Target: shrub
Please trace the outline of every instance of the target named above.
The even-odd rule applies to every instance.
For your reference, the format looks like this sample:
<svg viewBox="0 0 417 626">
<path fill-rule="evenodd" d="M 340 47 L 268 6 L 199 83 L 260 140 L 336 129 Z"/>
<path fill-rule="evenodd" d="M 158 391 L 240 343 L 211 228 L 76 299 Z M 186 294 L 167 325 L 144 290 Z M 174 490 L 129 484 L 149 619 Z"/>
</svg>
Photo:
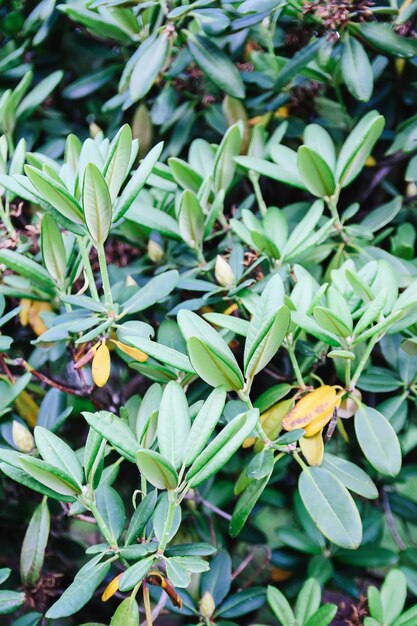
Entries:
<svg viewBox="0 0 417 626">
<path fill-rule="evenodd" d="M 344 2 L 279 3 L 247 0 L 233 5 L 76 2 L 55 6 L 44 0 L 29 14 L 18 6 L 6 16 L 2 63 L 5 87 L 1 100 L 0 177 L 3 238 L 0 250 L 0 385 L 3 554 L 0 579 L 11 591 L 0 590 L 0 610 L 14 626 L 47 624 L 151 624 L 169 613 L 168 623 L 233 625 L 253 622 L 291 626 L 324 626 L 345 620 L 367 626 L 413 626 L 416 622 L 415 473 L 417 370 L 417 273 L 415 255 L 414 63 L 417 47 L 413 29 L 415 2 L 396 7 Z M 51 56 L 57 33 L 61 35 L 57 54 Z M 74 63 L 88 50 L 89 63 Z"/>
</svg>

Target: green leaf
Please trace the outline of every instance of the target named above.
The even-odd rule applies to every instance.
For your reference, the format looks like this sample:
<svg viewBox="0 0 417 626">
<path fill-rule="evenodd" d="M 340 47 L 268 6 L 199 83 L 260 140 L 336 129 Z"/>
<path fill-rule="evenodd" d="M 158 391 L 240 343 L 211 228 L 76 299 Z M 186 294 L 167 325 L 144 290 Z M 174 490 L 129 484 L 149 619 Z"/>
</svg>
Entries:
<svg viewBox="0 0 417 626">
<path fill-rule="evenodd" d="M 216 152 L 213 173 L 213 179 L 215 191 L 219 192 L 222 190 L 227 191 L 233 180 L 236 167 L 235 157 L 239 155 L 242 147 L 242 133 L 239 124 L 233 124 L 226 132 Z"/>
<path fill-rule="evenodd" d="M 399 617 L 395 620 L 392 626 L 412 626 L 416 623 L 417 615 L 417 605 L 409 609 Z"/>
<path fill-rule="evenodd" d="M 218 313 L 206 313 L 203 315 L 204 319 L 210 322 L 214 325 L 231 331 L 239 335 L 246 337 L 248 331 L 249 323 L 247 320 L 241 319 L 230 315 Z"/>
<path fill-rule="evenodd" d="M 46 497 L 35 510 L 28 525 L 23 542 L 20 557 L 20 574 L 23 584 L 27 587 L 32 588 L 40 577 L 45 555 L 45 551 L 48 540 L 50 524 L 50 518 L 48 506 Z"/>
<path fill-rule="evenodd" d="M 114 539 L 114 544 L 117 545 L 117 541 L 124 530 L 125 520 L 125 511 L 123 502 L 116 490 L 104 483 L 94 492 L 96 505 L 103 519 L 106 526 L 110 532 Z"/>
<path fill-rule="evenodd" d="M 274 614 L 282 625 L 283 626 L 293 626 L 295 621 L 295 617 L 291 607 L 288 601 L 281 591 L 274 587 L 268 584 L 267 591 L 267 599 L 270 606 Z"/>
<path fill-rule="evenodd" d="M 342 458 L 326 452 L 321 467 L 327 470 L 338 479 L 350 490 L 365 498 L 374 499 L 378 497 L 378 490 L 370 477 L 359 467 L 353 463 Z"/>
<path fill-rule="evenodd" d="M 329 197 L 335 192 L 335 182 L 333 174 L 327 163 L 323 159 L 320 155 L 310 148 L 304 145 L 299 148 L 298 153 L 298 166 L 305 185 L 312 194 L 320 198 Z"/>
<path fill-rule="evenodd" d="M 62 235 L 58 226 L 52 217 L 48 214 L 44 214 L 41 223 L 41 249 L 43 262 L 48 272 L 58 284 L 62 285 L 64 281 L 66 272 L 66 253 Z"/>
<path fill-rule="evenodd" d="M 120 603 L 112 617 L 110 624 L 110 626 L 139 626 L 140 615 L 138 605 L 134 597 L 126 598 Z"/>
<path fill-rule="evenodd" d="M 84 224 L 82 208 L 77 201 L 64 186 L 44 172 L 37 169 L 27 164 L 24 168 L 26 174 L 31 182 L 45 200 L 47 202 L 66 218 L 76 224 Z"/>
<path fill-rule="evenodd" d="M 157 431 L 159 449 L 162 456 L 170 462 L 174 468 L 180 468 L 188 444 L 187 442 L 191 426 L 189 410 L 187 400 L 184 392 L 181 386 L 175 381 L 170 381 L 164 390 L 159 408 Z"/>
<path fill-rule="evenodd" d="M 288 59 L 282 70 L 279 73 L 278 78 L 275 82 L 274 87 L 275 92 L 279 92 L 309 64 L 317 55 L 324 42 L 324 38 L 319 39 L 312 39 L 308 44 L 303 46 L 300 50 L 295 53 L 292 58 Z"/>
<path fill-rule="evenodd" d="M 338 479 L 331 475 L 328 471 L 318 467 L 312 467 L 304 470 L 300 476 L 298 485 L 301 498 L 309 514 L 322 533 L 331 541 L 337 545 L 354 550 L 360 545 L 362 537 L 362 528 L 360 516 L 351 495 Z"/>
<path fill-rule="evenodd" d="M 20 461 L 22 468 L 36 480 L 56 492 L 66 496 L 73 496 L 78 493 L 81 493 L 81 488 L 77 483 L 70 475 L 58 468 L 36 458 L 21 455 Z"/>
<path fill-rule="evenodd" d="M 63 502 L 75 502 L 75 494 L 65 496 L 55 490 L 48 487 L 41 483 L 19 467 L 5 463 L 0 463 L 0 469 L 5 475 L 28 488 L 54 499 Z"/>
<path fill-rule="evenodd" d="M 373 89 L 373 74 L 372 67 L 367 54 L 363 46 L 356 38 L 347 36 L 343 48 L 341 62 L 341 66 L 343 78 L 346 85 L 351 94 L 358 100 L 366 102 L 370 99 Z"/>
<path fill-rule="evenodd" d="M 266 475 L 262 480 L 252 480 L 240 497 L 237 502 L 230 522 L 229 531 L 232 537 L 237 537 L 243 528 L 250 514 L 263 492 L 269 481 L 270 475 Z"/>
<path fill-rule="evenodd" d="M 205 348 L 201 348 L 197 342 L 194 342 L 197 346 L 195 350 L 196 356 L 200 355 L 199 363 L 203 369 L 213 382 L 208 382 L 214 387 L 226 384 L 228 390 L 233 389 L 240 389 L 243 385 L 243 376 L 232 352 L 219 333 L 218 333 L 206 322 L 196 314 L 190 311 L 184 309 L 179 311 L 177 319 L 181 331 L 186 340 L 196 338 L 207 347 L 210 360 L 206 360 L 205 356 Z M 217 369 L 219 362 L 223 372 L 219 373 Z M 191 359 L 194 369 L 195 366 Z"/>
<path fill-rule="evenodd" d="M 363 453 L 376 470 L 385 475 L 393 477 L 397 475 L 401 468 L 401 451 L 399 442 L 396 434 L 388 420 L 377 410 L 368 406 L 362 405 L 355 415 L 355 430 L 358 441 Z"/>
<path fill-rule="evenodd" d="M 110 194 L 111 202 L 114 202 L 124 181 L 125 181 L 129 168 L 132 151 L 132 133 L 128 124 L 124 124 L 119 131 L 112 142 L 103 170 L 103 174 Z"/>
<path fill-rule="evenodd" d="M 380 593 L 383 611 L 383 622 L 389 626 L 399 617 L 403 610 L 407 596 L 407 582 L 404 574 L 400 569 L 395 569 L 390 571 L 382 585 Z"/>
<path fill-rule="evenodd" d="M 251 434 L 257 423 L 259 416 L 259 410 L 253 409 L 236 417 L 226 426 L 223 429 L 195 460 L 187 472 L 186 479 L 192 489 L 204 482 L 211 476 L 222 468 L 242 444 L 245 439 Z"/>
<path fill-rule="evenodd" d="M 319 583 L 313 578 L 307 579 L 297 597 L 295 608 L 295 617 L 299 624 L 303 624 L 320 608 L 321 594 L 321 589 Z"/>
<path fill-rule="evenodd" d="M 178 218 L 179 232 L 186 243 L 192 248 L 201 248 L 204 231 L 204 214 L 199 202 L 193 192 L 189 190 L 185 190 L 182 195 L 180 203 L 180 208 Z"/>
<path fill-rule="evenodd" d="M 225 358 L 224 353 L 218 351 L 216 347 L 206 343 L 195 337 L 191 337 L 187 342 L 187 347 L 190 359 L 194 369 L 205 382 L 214 387 L 224 385 L 228 391 L 242 389 L 244 385 L 243 377 L 237 365 L 235 367 L 235 362 Z"/>
<path fill-rule="evenodd" d="M 151 484 L 158 489 L 165 489 L 169 490 L 177 488 L 178 483 L 178 477 L 174 467 L 160 454 L 154 451 L 144 449 L 138 451 L 136 455 L 136 462 L 140 471 Z"/>
<path fill-rule="evenodd" d="M 168 158 L 168 163 L 176 182 L 185 190 L 189 190 L 195 194 L 197 194 L 203 182 L 202 176 L 193 169 L 187 162 L 175 157 Z"/>
<path fill-rule="evenodd" d="M 138 312 L 150 307 L 156 303 L 162 301 L 173 291 L 177 284 L 179 279 L 179 275 L 177 270 L 170 270 L 151 279 L 146 285 L 141 288 L 130 298 L 123 304 L 123 314 L 129 313 L 130 314 Z"/>
<path fill-rule="evenodd" d="M 194 374 L 195 372 L 187 356 L 180 352 L 162 344 L 141 337 L 125 335 L 127 336 L 123 336 L 123 342 L 141 350 L 146 354 L 160 361 L 165 364 L 185 372 Z"/>
<path fill-rule="evenodd" d="M 55 285 L 49 274 L 41 265 L 19 253 L 12 250 L 4 249 L 0 251 L 0 263 L 3 264 L 10 269 L 28 279 L 41 289 L 48 293 L 55 294 Z"/>
<path fill-rule="evenodd" d="M 212 40 L 205 36 L 201 35 L 195 35 L 190 32 L 186 31 L 187 41 L 188 48 L 194 60 L 207 77 L 222 91 L 236 98 L 241 99 L 245 97 L 245 88 L 241 77 L 238 71 L 230 59 Z"/>
<path fill-rule="evenodd" d="M 175 587 L 184 588 L 188 587 L 191 581 L 191 575 L 187 569 L 187 567 L 182 563 L 180 559 L 170 558 L 166 558 L 165 562 L 167 574 L 170 580 Z"/>
<path fill-rule="evenodd" d="M 328 626 L 331 622 L 335 616 L 337 612 L 337 606 L 333 604 L 325 604 L 319 608 L 317 612 L 308 619 L 304 626 Z"/>
<path fill-rule="evenodd" d="M 187 466 L 194 462 L 198 455 L 202 452 L 215 428 L 222 414 L 226 398 L 226 391 L 225 387 L 221 386 L 213 390 L 200 409 L 193 423 L 187 439 L 186 452 L 183 463 Z"/>
<path fill-rule="evenodd" d="M 72 615 L 80 610 L 91 598 L 97 588 L 107 575 L 110 569 L 110 561 L 99 562 L 103 556 L 99 554 L 83 566 L 76 575 L 72 583 L 46 613 L 45 616 L 48 619 L 57 619 Z"/>
<path fill-rule="evenodd" d="M 341 186 L 345 187 L 353 181 L 363 168 L 376 142 L 380 136 L 384 127 L 385 122 L 384 118 L 375 111 L 370 111 L 360 120 L 344 143 L 338 157 L 336 171 L 336 179 Z"/>
<path fill-rule="evenodd" d="M 137 507 L 131 518 L 126 534 L 125 541 L 125 546 L 136 543 L 135 542 L 143 532 L 155 508 L 157 500 L 157 490 L 155 489 L 144 497 L 143 499 Z"/>
<path fill-rule="evenodd" d="M 290 319 L 289 308 L 283 304 L 284 298 L 284 288 L 281 277 L 277 274 L 270 279 L 256 305 L 254 314 L 248 328 L 244 351 L 245 375 L 250 380 L 269 363 L 277 351 L 288 330 Z"/>
<path fill-rule="evenodd" d="M 109 190 L 105 179 L 96 165 L 90 163 L 85 167 L 83 187 L 83 204 L 85 219 L 90 235 L 96 243 L 104 243 L 108 236 L 112 220 L 112 204 Z"/>
<path fill-rule="evenodd" d="M 160 496 L 152 518 L 153 528 L 156 537 L 159 542 L 162 542 L 165 530 L 165 526 L 170 505 L 170 494 L 164 491 Z M 168 544 L 177 532 L 181 523 L 181 507 L 174 502 L 172 523 L 167 536 L 166 540 Z"/>
<path fill-rule="evenodd" d="M 163 142 L 156 144 L 142 161 L 140 165 L 126 186 L 116 205 L 114 213 L 114 217 L 113 221 L 117 222 L 120 218 L 124 216 L 133 203 L 138 197 L 161 154 L 163 147 Z"/>
<path fill-rule="evenodd" d="M 64 74 L 63 70 L 59 70 L 49 74 L 46 78 L 40 81 L 22 100 L 16 110 L 16 116 L 19 118 L 26 117 L 33 111 L 46 99 L 59 83 L 62 79 Z"/>
<path fill-rule="evenodd" d="M 370 615 L 379 622 L 383 622 L 383 610 L 380 591 L 374 585 L 369 586 L 367 591 L 368 599 L 368 604 Z"/>
<path fill-rule="evenodd" d="M 120 591 L 125 592 L 130 590 L 134 588 L 147 574 L 155 558 L 153 555 L 140 560 L 136 563 L 125 571 L 122 575 L 119 581 L 119 587 Z"/>
<path fill-rule="evenodd" d="M 390 24 L 379 22 L 371 22 L 367 23 L 363 23 L 359 25 L 355 25 L 355 29 L 363 39 L 371 44 L 377 49 L 391 56 L 403 58 L 411 58 L 417 55 L 417 42 L 412 38 L 401 36 L 394 31 Z"/>
<path fill-rule="evenodd" d="M 169 49 L 169 38 L 167 32 L 163 32 L 160 36 L 153 35 L 145 40 L 138 49 L 135 56 L 137 59 L 130 78 L 129 87 L 130 96 L 133 102 L 141 99 L 146 95 L 153 85 L 159 73 L 163 68 L 167 60 Z"/>
<path fill-rule="evenodd" d="M 60 469 L 70 475 L 75 482 L 81 487 L 83 483 L 84 479 L 83 469 L 76 455 L 73 451 L 63 440 L 47 429 L 40 426 L 36 426 L 34 432 L 36 445 L 43 459 L 48 463 Z"/>
<path fill-rule="evenodd" d="M 329 309 L 322 306 L 318 306 L 313 309 L 313 314 L 316 321 L 323 329 L 339 337 L 343 337 L 345 338 L 350 336 L 352 331 L 349 327 L 345 325 L 343 321 L 334 313 Z"/>
<path fill-rule="evenodd" d="M 82 414 L 90 426 L 105 439 L 109 441 L 121 454 L 131 462 L 135 462 L 135 456 L 140 447 L 128 425 L 121 419 L 109 412 L 105 411 L 100 411 L 95 413 L 83 412 Z"/>
<path fill-rule="evenodd" d="M 0 590 L 0 615 L 8 614 L 13 612 L 23 605 L 25 603 L 26 599 L 25 593 L 5 590 Z"/>
</svg>

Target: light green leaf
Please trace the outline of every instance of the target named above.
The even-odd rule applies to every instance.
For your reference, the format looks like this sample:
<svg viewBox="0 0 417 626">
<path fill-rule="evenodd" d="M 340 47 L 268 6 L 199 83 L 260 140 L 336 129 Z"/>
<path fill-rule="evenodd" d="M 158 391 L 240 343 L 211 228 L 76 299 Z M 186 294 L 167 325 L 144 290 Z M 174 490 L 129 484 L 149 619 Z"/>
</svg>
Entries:
<svg viewBox="0 0 417 626">
<path fill-rule="evenodd" d="M 22 468 L 36 480 L 56 492 L 68 496 L 73 496 L 78 493 L 81 493 L 81 489 L 77 483 L 70 475 L 58 468 L 36 458 L 21 455 L 20 460 Z"/>
<path fill-rule="evenodd" d="M 43 459 L 48 463 L 60 469 L 70 475 L 77 484 L 81 487 L 84 480 L 83 470 L 79 461 L 76 455 L 70 447 L 61 439 L 56 435 L 47 429 L 40 426 L 36 426 L 34 432 L 36 445 Z"/>
<path fill-rule="evenodd" d="M 192 248 L 201 248 L 203 233 L 204 235 L 204 214 L 199 202 L 193 192 L 189 190 L 185 190 L 182 195 L 180 204 L 180 208 L 178 218 L 179 231 L 183 239 Z"/>
<path fill-rule="evenodd" d="M 23 542 L 20 557 L 20 574 L 23 584 L 27 587 L 32 588 L 39 579 L 41 574 L 49 533 L 50 523 L 50 518 L 48 506 L 46 497 L 35 510 L 28 525 Z"/>
<path fill-rule="evenodd" d="M 221 386 L 213 390 L 200 409 L 193 423 L 187 439 L 186 452 L 183 463 L 187 466 L 194 462 L 197 457 L 203 450 L 215 428 L 222 414 L 226 398 L 226 391 L 225 387 Z"/>
<path fill-rule="evenodd" d="M 246 438 L 251 434 L 255 427 L 259 417 L 259 413 L 258 409 L 253 409 L 236 417 L 223 429 L 195 460 L 188 471 L 186 479 L 190 486 L 193 488 L 204 482 L 211 476 L 222 468 L 225 464 L 238 449 Z"/>
<path fill-rule="evenodd" d="M 132 462 L 135 462 L 135 456 L 140 447 L 128 425 L 121 419 L 109 412 L 105 411 L 100 411 L 95 413 L 85 412 L 82 413 L 88 424 L 98 433 L 112 445 L 126 458 Z"/>
<path fill-rule="evenodd" d="M 295 617 L 299 624 L 303 624 L 320 608 L 321 594 L 321 589 L 319 584 L 315 578 L 308 578 L 304 584 L 297 598 L 295 608 Z"/>
<path fill-rule="evenodd" d="M 188 48 L 194 60 L 201 69 L 212 82 L 224 92 L 236 98 L 242 99 L 245 95 L 245 87 L 238 71 L 230 59 L 212 40 L 205 36 L 201 35 L 195 35 L 188 31 L 186 32 Z"/>
<path fill-rule="evenodd" d="M 298 485 L 301 498 L 308 512 L 319 529 L 330 541 L 342 547 L 354 549 L 360 545 L 362 537 L 362 528 L 360 516 L 351 495 L 338 479 L 331 475 L 328 471 L 318 467 L 312 467 L 303 470 L 300 476 Z"/>
<path fill-rule="evenodd" d="M 267 599 L 270 606 L 273 612 L 279 621 L 283 626 L 294 626 L 295 621 L 295 617 L 291 607 L 288 601 L 281 591 L 276 588 L 269 585 L 267 588 Z"/>
<path fill-rule="evenodd" d="M 41 223 L 41 249 L 43 262 L 49 274 L 61 285 L 63 284 L 66 272 L 66 253 L 61 231 L 53 218 L 49 214 L 44 214 Z"/>
<path fill-rule="evenodd" d="M 187 400 L 184 392 L 181 386 L 175 381 L 171 381 L 165 388 L 162 397 L 159 409 L 157 432 L 159 449 L 163 457 L 169 461 L 176 469 L 181 466 L 186 448 L 189 445 L 187 441 L 191 426 L 189 410 Z"/>
<path fill-rule="evenodd" d="M 117 608 L 111 619 L 110 626 L 139 626 L 140 615 L 138 605 L 134 597 L 125 598 Z"/>
<path fill-rule="evenodd" d="M 98 167 L 91 162 L 85 167 L 83 189 L 83 204 L 85 219 L 90 235 L 96 243 L 104 243 L 108 236 L 111 225 L 112 217 L 112 204 L 109 190 L 106 182 Z"/>
<path fill-rule="evenodd" d="M 320 155 L 306 145 L 299 147 L 298 154 L 298 166 L 305 185 L 312 194 L 320 198 L 329 197 L 335 192 L 335 182 L 333 174 L 330 168 Z"/>
<path fill-rule="evenodd" d="M 140 471 L 150 483 L 158 489 L 165 489 L 169 490 L 177 488 L 178 482 L 178 477 L 174 467 L 160 454 L 151 450 L 144 449 L 138 451 L 136 455 L 136 462 Z"/>
<path fill-rule="evenodd" d="M 399 442 L 396 434 L 388 420 L 378 411 L 374 408 L 362 405 L 355 415 L 355 430 L 358 441 L 361 448 L 368 461 L 374 466 L 376 470 L 385 475 L 394 477 L 398 474 L 401 468 L 401 451 Z"/>
<path fill-rule="evenodd" d="M 373 74 L 372 67 L 367 54 L 364 48 L 357 38 L 347 36 L 344 44 L 342 53 L 341 66 L 343 78 L 346 85 L 351 94 L 358 100 L 366 102 L 370 99 L 373 89 Z"/>
<path fill-rule="evenodd" d="M 82 567 L 76 575 L 72 583 L 46 613 L 45 615 L 47 619 L 56 619 L 72 615 L 80 610 L 92 597 L 96 589 L 104 579 L 110 570 L 110 561 L 99 562 L 103 556 L 99 554 Z"/>
<path fill-rule="evenodd" d="M 147 574 L 155 558 L 153 555 L 140 560 L 136 563 L 125 571 L 122 575 L 119 581 L 119 587 L 120 591 L 125 592 L 130 590 L 134 588 Z"/>
<path fill-rule="evenodd" d="M 350 490 L 366 498 L 374 499 L 378 497 L 378 490 L 370 477 L 359 467 L 353 463 L 342 458 L 326 452 L 321 466 L 337 478 Z"/>
<path fill-rule="evenodd" d="M 141 311 L 154 305 L 155 303 L 160 302 L 165 298 L 173 291 L 177 284 L 179 279 L 179 274 L 177 270 L 170 270 L 154 277 L 144 286 L 138 289 L 137 293 L 135 294 L 126 301 L 123 306 L 123 314 L 129 313 L 129 314 Z"/>
<path fill-rule="evenodd" d="M 47 174 L 27 164 L 24 168 L 26 174 L 31 182 L 45 200 L 47 202 L 66 218 L 76 224 L 83 224 L 84 220 L 82 208 L 74 197 L 67 191 L 65 187 Z"/>
<path fill-rule="evenodd" d="M 360 120 L 344 143 L 338 157 L 336 171 L 336 179 L 342 187 L 345 187 L 353 181 L 362 169 L 375 144 L 382 132 L 385 122 L 384 118 L 375 111 L 370 111 Z"/>
</svg>

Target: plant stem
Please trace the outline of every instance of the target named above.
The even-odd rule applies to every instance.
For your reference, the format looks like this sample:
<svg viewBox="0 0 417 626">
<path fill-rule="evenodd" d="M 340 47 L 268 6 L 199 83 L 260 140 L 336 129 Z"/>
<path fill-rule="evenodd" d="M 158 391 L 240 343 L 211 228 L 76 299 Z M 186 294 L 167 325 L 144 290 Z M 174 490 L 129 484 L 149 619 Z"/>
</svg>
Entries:
<svg viewBox="0 0 417 626">
<path fill-rule="evenodd" d="M 292 344 L 288 342 L 287 348 L 289 356 L 298 384 L 301 389 L 305 389 L 306 387 L 298 362 L 296 358 L 295 352 Z"/>
<path fill-rule="evenodd" d="M 145 582 L 143 585 L 143 597 L 146 620 L 146 622 L 147 626 L 152 626 L 153 622 L 152 618 L 152 614 L 150 600 L 149 591 L 148 587 Z"/>
<path fill-rule="evenodd" d="M 97 245 L 98 258 L 100 267 L 101 278 L 102 277 L 103 290 L 109 315 L 113 315 L 114 311 L 114 307 L 110 284 L 105 255 L 104 247 L 105 246 L 101 243 Z"/>
<path fill-rule="evenodd" d="M 299 464 L 303 470 L 308 470 L 308 467 L 301 458 L 297 452 L 294 452 L 293 455 L 295 459 Z"/>
<path fill-rule="evenodd" d="M 249 177 L 253 186 L 258 205 L 262 218 L 266 215 L 267 211 L 267 207 L 265 202 L 263 198 L 262 192 L 259 183 L 259 175 L 251 170 L 249 172 Z"/>
<path fill-rule="evenodd" d="M 355 387 L 370 356 L 376 344 L 379 340 L 379 336 L 375 335 L 371 340 L 360 361 L 351 380 L 349 390 L 352 391 Z"/>
<path fill-rule="evenodd" d="M 263 429 L 260 420 L 258 419 L 255 429 L 257 435 L 268 449 L 272 443 L 271 441 Z M 249 397 L 243 390 L 237 392 L 239 397 L 246 405 L 249 410 L 254 408 L 252 403 Z"/>
<path fill-rule="evenodd" d="M 89 284 L 90 293 L 95 300 L 100 301 L 99 295 L 97 289 L 87 249 L 85 240 L 81 236 L 77 237 L 77 238 L 80 251 L 85 271 Z"/>
<path fill-rule="evenodd" d="M 169 536 L 171 531 L 177 504 L 176 499 L 176 494 L 172 491 L 168 491 L 168 495 L 169 503 L 167 514 L 160 543 L 158 550 L 159 553 L 163 553 L 166 548 L 167 544 L 169 540 Z"/>
<path fill-rule="evenodd" d="M 96 519 L 98 527 L 99 527 L 101 532 L 110 546 L 117 546 L 117 541 L 112 535 L 111 531 L 107 526 L 98 509 L 92 497 L 88 497 L 84 500 L 86 505 Z"/>
<path fill-rule="evenodd" d="M 14 240 L 16 236 L 16 232 L 11 222 L 7 208 L 4 207 L 1 198 L 0 199 L 0 216 L 7 231 L 9 236 Z"/>
</svg>

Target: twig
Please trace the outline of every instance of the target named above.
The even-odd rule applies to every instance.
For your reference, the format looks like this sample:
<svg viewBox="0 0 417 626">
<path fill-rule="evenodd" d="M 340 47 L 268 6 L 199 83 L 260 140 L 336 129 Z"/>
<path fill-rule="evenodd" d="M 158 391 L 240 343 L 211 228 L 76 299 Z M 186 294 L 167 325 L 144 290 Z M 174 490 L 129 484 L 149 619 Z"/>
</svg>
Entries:
<svg viewBox="0 0 417 626">
<path fill-rule="evenodd" d="M 231 576 L 231 581 L 235 580 L 240 573 L 248 566 L 253 559 L 255 555 L 255 550 L 253 546 L 247 556 L 243 559 L 239 565 L 234 571 Z"/>
<path fill-rule="evenodd" d="M 50 378 L 38 371 L 33 368 L 24 359 L 20 358 L 14 360 L 13 364 L 17 366 L 21 366 L 28 372 L 43 382 L 48 385 L 56 388 L 63 392 L 77 396 L 83 397 L 92 393 L 94 386 L 83 389 L 78 389 L 66 386 Z"/>
<path fill-rule="evenodd" d="M 194 499 L 197 504 L 201 504 L 206 508 L 210 510 L 218 515 L 223 518 L 229 521 L 232 519 L 232 516 L 226 512 L 211 503 L 200 496 L 194 497 L 190 496 L 186 496 L 187 499 Z"/>
</svg>

